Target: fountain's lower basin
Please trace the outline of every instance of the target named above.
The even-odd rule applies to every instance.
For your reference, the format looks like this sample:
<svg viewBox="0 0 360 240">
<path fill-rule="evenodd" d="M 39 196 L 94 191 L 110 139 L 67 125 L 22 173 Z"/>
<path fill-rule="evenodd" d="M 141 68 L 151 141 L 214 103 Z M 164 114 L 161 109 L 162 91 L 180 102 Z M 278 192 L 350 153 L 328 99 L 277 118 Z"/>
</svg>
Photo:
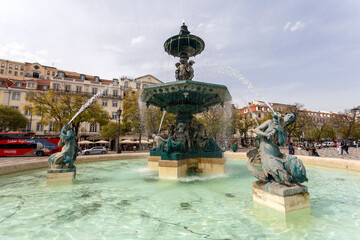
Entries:
<svg viewBox="0 0 360 240">
<path fill-rule="evenodd" d="M 226 174 L 218 176 L 194 176 L 182 178 L 176 181 L 158 180 L 157 173 L 146 170 L 147 161 L 143 159 L 79 164 L 77 178 L 73 184 L 57 184 L 45 185 L 46 171 L 43 169 L 8 175 L 0 177 L 0 239 L 7 239 L 215 239 L 354 239 L 360 233 L 360 173 L 326 168 L 308 166 L 307 171 L 310 181 L 306 184 L 309 188 L 311 199 L 311 215 L 306 212 L 299 212 L 284 219 L 284 215 L 254 204 L 252 198 L 252 182 L 256 180 L 248 173 L 245 161 L 228 159 L 226 165 Z"/>
</svg>

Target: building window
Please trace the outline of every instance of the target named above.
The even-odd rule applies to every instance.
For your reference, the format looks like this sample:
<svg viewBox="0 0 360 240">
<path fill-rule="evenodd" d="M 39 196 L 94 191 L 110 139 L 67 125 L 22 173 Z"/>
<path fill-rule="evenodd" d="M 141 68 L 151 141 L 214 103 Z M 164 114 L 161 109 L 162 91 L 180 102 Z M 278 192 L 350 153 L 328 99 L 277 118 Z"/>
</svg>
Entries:
<svg viewBox="0 0 360 240">
<path fill-rule="evenodd" d="M 60 89 L 59 88 L 59 84 L 55 83 L 53 85 L 53 89 L 56 90 Z"/>
<path fill-rule="evenodd" d="M 248 111 L 249 110 L 245 108 L 244 111 L 244 113 L 247 113 Z"/>
<path fill-rule="evenodd" d="M 141 88 L 141 84 L 140 83 L 136 83 L 136 89 L 140 89 Z"/>
<path fill-rule="evenodd" d="M 86 80 L 86 76 L 84 74 L 80 74 L 80 80 Z"/>
<path fill-rule="evenodd" d="M 26 132 L 30 132 L 31 131 L 31 127 L 30 122 L 26 125 Z"/>
<path fill-rule="evenodd" d="M 2 68 L 0 71 L 1 74 L 4 74 L 4 70 Z"/>
<path fill-rule="evenodd" d="M 125 81 L 124 86 L 126 88 L 128 88 L 128 83 L 129 82 Z"/>
<path fill-rule="evenodd" d="M 13 109 L 18 110 L 19 110 L 19 106 L 11 106 Z"/>
<path fill-rule="evenodd" d="M 20 92 L 13 92 L 12 96 L 12 100 L 20 100 Z"/>
<path fill-rule="evenodd" d="M 54 123 L 53 122 L 49 122 L 49 132 L 54 132 L 55 126 L 54 128 Z"/>
<path fill-rule="evenodd" d="M 94 79 L 95 82 L 99 82 L 100 80 L 99 76 L 95 76 Z"/>
<path fill-rule="evenodd" d="M 0 86 L 4 83 L 2 82 L 4 81 L 0 80 Z"/>
<path fill-rule="evenodd" d="M 97 132 L 97 125 L 95 124 L 90 124 L 90 132 Z"/>
<path fill-rule="evenodd" d="M 44 126 L 38 123 L 37 123 L 36 127 L 36 131 L 43 131 L 44 127 Z"/>
<path fill-rule="evenodd" d="M 22 85 L 22 82 L 16 82 L 16 87 L 22 87 L 23 83 Z"/>
<path fill-rule="evenodd" d="M 5 67 L 5 63 L 2 62 L 1 64 L 1 68 L 4 68 Z"/>
<path fill-rule="evenodd" d="M 30 116 L 31 115 L 31 111 L 29 110 L 25 110 L 24 115 L 26 116 Z"/>
<path fill-rule="evenodd" d="M 55 72 L 52 72 L 52 76 L 55 76 Z"/>
<path fill-rule="evenodd" d="M 12 70 L 9 70 L 8 73 L 11 74 L 12 74 Z"/>
<path fill-rule="evenodd" d="M 12 64 L 9 64 L 9 69 L 12 69 Z"/>
<path fill-rule="evenodd" d="M 18 72 L 16 71 L 14 71 L 14 75 L 17 76 L 18 74 Z"/>
<path fill-rule="evenodd" d="M 107 89 L 103 92 L 103 96 L 107 96 L 108 94 L 108 89 Z"/>
<path fill-rule="evenodd" d="M 261 118 L 261 113 L 259 113 L 258 116 L 258 118 Z"/>
<path fill-rule="evenodd" d="M 47 75 L 50 75 L 50 71 L 47 71 Z"/>
<path fill-rule="evenodd" d="M 113 97 L 117 97 L 118 95 L 118 91 L 117 90 L 113 90 Z"/>
<path fill-rule="evenodd" d="M 48 88 L 48 86 L 47 85 L 43 85 L 42 88 L 42 90 L 47 90 Z"/>
<path fill-rule="evenodd" d="M 71 86 L 69 85 L 65 85 L 65 92 L 70 92 L 71 90 Z"/>
<path fill-rule="evenodd" d="M 113 120 L 117 119 L 117 113 L 116 112 L 112 112 L 112 119 L 115 119 Z"/>
<path fill-rule="evenodd" d="M 79 93 L 82 91 L 82 87 L 80 86 L 76 86 L 76 92 Z"/>
<path fill-rule="evenodd" d="M 24 71 L 24 66 L 21 66 L 20 69 L 22 71 Z"/>
<path fill-rule="evenodd" d="M 102 102 L 102 106 L 107 107 L 108 103 L 108 101 L 107 100 L 103 100 Z"/>
<path fill-rule="evenodd" d="M 18 70 L 18 65 L 15 65 L 15 70 Z"/>
<path fill-rule="evenodd" d="M 118 107 L 118 101 L 113 101 L 112 104 L 113 107 Z"/>
<path fill-rule="evenodd" d="M 147 84 L 143 84 L 142 87 L 142 89 L 144 89 L 146 85 Z"/>
<path fill-rule="evenodd" d="M 97 94 L 97 88 L 92 88 L 92 93 L 93 95 Z"/>
<path fill-rule="evenodd" d="M 20 72 L 20 76 L 23 76 L 23 72 Z"/>
<path fill-rule="evenodd" d="M 64 78 L 65 76 L 65 72 L 61 71 L 58 71 L 58 77 Z"/>
</svg>

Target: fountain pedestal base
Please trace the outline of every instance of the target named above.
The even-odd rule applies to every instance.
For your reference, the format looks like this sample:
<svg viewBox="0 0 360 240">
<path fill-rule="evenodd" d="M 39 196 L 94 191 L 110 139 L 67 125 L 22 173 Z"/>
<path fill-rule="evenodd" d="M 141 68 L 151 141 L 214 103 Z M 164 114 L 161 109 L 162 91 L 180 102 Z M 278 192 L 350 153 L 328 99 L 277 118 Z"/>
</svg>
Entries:
<svg viewBox="0 0 360 240">
<path fill-rule="evenodd" d="M 306 186 L 300 185 L 289 187 L 274 182 L 270 183 L 270 182 L 266 183 L 259 181 L 255 181 L 257 182 L 253 182 L 253 201 L 257 203 L 273 209 L 283 213 L 287 213 L 307 208 L 310 208 L 310 199 L 308 191 Z"/>
<path fill-rule="evenodd" d="M 76 170 L 71 170 L 53 169 L 49 169 L 46 176 L 46 183 L 61 182 L 70 182 L 74 180 L 76 175 Z"/>
<path fill-rule="evenodd" d="M 149 170 L 159 170 L 159 178 L 164 179 L 176 179 L 187 175 L 189 169 L 195 169 L 195 171 L 199 173 L 210 174 L 225 174 L 225 158 L 192 158 L 180 160 L 162 160 L 160 156 L 150 156 L 148 159 L 148 166 Z"/>
</svg>

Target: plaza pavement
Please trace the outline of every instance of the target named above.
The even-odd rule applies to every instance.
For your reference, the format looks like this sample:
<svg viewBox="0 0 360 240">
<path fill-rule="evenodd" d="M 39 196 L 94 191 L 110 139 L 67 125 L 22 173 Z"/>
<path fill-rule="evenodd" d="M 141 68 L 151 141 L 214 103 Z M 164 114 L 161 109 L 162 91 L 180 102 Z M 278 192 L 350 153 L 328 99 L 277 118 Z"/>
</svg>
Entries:
<svg viewBox="0 0 360 240">
<path fill-rule="evenodd" d="M 0 157 L 0 175 L 28 170 L 48 167 L 48 156 L 41 157 Z M 356 168 L 359 169 L 360 163 L 360 148 L 349 148 L 349 154 L 339 155 L 336 148 L 325 148 L 317 150 L 321 158 L 313 157 L 309 157 L 316 159 L 316 161 L 320 166 L 322 161 L 325 162 L 337 162 L 338 165 L 328 164 L 324 166 L 330 166 L 342 168 L 348 168 L 349 162 L 351 162 L 359 167 Z M 116 154 L 115 152 L 110 152 L 104 155 L 85 155 L 87 156 L 80 155 L 77 159 L 76 163 L 113 160 L 129 159 L 142 158 L 147 158 L 149 154 L 148 150 L 143 152 L 124 152 L 120 154 Z M 304 160 L 309 159 L 307 151 L 295 149 L 295 154 L 299 156 L 303 156 Z M 247 148 L 240 148 L 238 152 L 241 157 L 245 157 L 245 153 L 250 149 Z M 281 151 L 287 154 L 288 152 L 287 148 L 282 148 Z M 232 152 L 226 152 L 225 155 L 227 156 L 231 156 Z M 348 161 L 350 160 L 355 160 L 355 161 Z M 343 167 L 340 165 L 344 165 Z"/>
<path fill-rule="evenodd" d="M 350 159 L 355 160 L 359 160 L 360 162 L 360 147 L 358 148 L 350 147 L 348 151 L 349 153 L 350 154 L 346 154 L 344 150 L 343 155 L 339 155 L 337 148 L 333 147 L 331 147 L 327 148 L 317 149 L 318 153 L 319 153 L 320 157 L 332 158 L 336 158 L 349 160 Z M 303 150 L 295 149 L 295 155 L 302 156 L 309 156 L 309 152 L 305 150 Z M 286 148 L 280 148 L 281 152 L 285 154 L 288 154 L 288 149 Z M 242 152 L 246 152 L 250 149 L 246 148 L 241 148 L 237 151 Z"/>
</svg>

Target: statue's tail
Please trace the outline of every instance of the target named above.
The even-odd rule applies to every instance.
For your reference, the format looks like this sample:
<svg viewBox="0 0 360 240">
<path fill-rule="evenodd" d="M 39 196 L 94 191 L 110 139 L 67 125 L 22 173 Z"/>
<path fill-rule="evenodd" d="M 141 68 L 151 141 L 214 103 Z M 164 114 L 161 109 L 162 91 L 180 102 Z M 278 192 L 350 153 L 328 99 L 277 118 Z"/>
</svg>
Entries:
<svg viewBox="0 0 360 240">
<path fill-rule="evenodd" d="M 253 161 L 256 159 L 258 152 L 256 148 L 253 149 L 248 151 L 247 156 L 249 158 L 247 162 L 247 167 L 250 173 L 255 177 L 262 181 L 267 181 L 267 178 L 264 172 L 262 171 L 260 171 L 254 166 Z"/>
</svg>

